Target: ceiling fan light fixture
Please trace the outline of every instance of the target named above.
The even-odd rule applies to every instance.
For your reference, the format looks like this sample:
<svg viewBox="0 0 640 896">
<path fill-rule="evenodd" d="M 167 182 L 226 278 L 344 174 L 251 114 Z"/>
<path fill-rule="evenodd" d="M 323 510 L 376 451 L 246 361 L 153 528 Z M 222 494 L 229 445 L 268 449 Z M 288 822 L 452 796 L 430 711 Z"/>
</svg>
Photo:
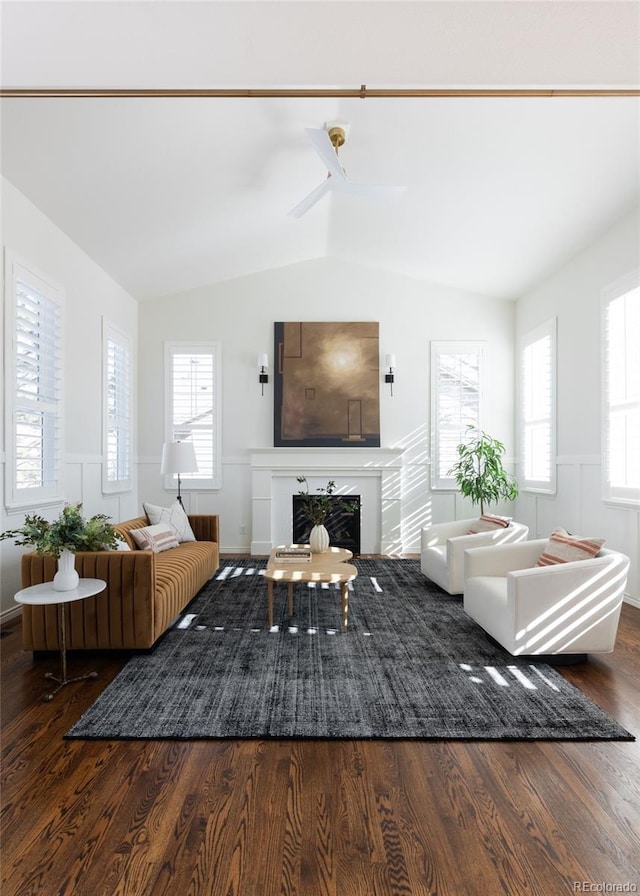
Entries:
<svg viewBox="0 0 640 896">
<path fill-rule="evenodd" d="M 306 128 L 306 132 L 316 152 L 327 168 L 328 174 L 327 178 L 296 206 L 288 214 L 300 218 L 328 192 L 344 193 L 364 197 L 381 198 L 398 196 L 406 188 L 377 185 L 354 184 L 349 181 L 338 159 L 338 150 L 346 141 L 349 129 L 349 122 L 326 122 L 323 129 Z"/>
</svg>

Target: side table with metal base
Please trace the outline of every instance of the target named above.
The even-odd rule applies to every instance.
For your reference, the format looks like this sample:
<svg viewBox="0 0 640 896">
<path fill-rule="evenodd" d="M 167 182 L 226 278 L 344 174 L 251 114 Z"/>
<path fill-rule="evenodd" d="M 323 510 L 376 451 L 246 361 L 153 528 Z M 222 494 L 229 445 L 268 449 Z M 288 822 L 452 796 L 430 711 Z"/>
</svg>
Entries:
<svg viewBox="0 0 640 896">
<path fill-rule="evenodd" d="M 67 621 L 66 604 L 101 593 L 106 587 L 106 582 L 100 579 L 80 578 L 77 588 L 67 591 L 54 590 L 52 582 L 48 582 L 28 587 L 18 592 L 14 598 L 17 603 L 42 606 L 49 605 L 56 605 L 57 609 L 58 637 L 60 652 L 60 677 L 56 677 L 53 673 L 45 673 L 45 677 L 58 685 L 50 693 L 43 695 L 43 700 L 48 701 L 64 686 L 71 683 L 87 679 L 94 679 L 98 676 L 96 671 L 83 675 L 67 679 L 66 635 Z"/>
</svg>

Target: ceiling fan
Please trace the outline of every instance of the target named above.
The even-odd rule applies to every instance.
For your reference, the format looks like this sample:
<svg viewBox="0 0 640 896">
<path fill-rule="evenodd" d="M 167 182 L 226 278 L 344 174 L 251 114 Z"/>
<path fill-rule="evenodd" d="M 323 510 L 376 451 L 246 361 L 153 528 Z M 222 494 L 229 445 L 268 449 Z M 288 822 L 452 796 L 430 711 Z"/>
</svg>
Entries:
<svg viewBox="0 0 640 896">
<path fill-rule="evenodd" d="M 327 178 L 304 199 L 289 212 L 290 216 L 301 217 L 329 191 L 373 198 L 389 198 L 398 195 L 404 191 L 405 187 L 377 185 L 354 184 L 348 181 L 344 170 L 338 161 L 338 150 L 345 143 L 349 125 L 345 123 L 327 123 L 324 129 L 305 128 L 311 143 L 328 170 Z"/>
</svg>

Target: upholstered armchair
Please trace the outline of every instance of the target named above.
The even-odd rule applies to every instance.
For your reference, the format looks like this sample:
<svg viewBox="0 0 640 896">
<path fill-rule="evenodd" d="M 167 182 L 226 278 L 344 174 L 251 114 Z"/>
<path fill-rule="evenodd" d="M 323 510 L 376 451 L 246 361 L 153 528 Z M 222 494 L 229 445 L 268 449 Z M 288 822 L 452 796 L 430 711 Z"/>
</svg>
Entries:
<svg viewBox="0 0 640 896">
<path fill-rule="evenodd" d="M 422 530 L 421 537 L 421 570 L 430 579 L 450 594 L 461 594 L 464 587 L 464 551 L 470 548 L 522 542 L 528 537 L 528 527 L 520 523 L 512 522 L 506 527 L 473 534 L 467 534 L 478 522 L 478 517 L 433 525 Z"/>
<path fill-rule="evenodd" d="M 547 539 L 538 539 L 519 544 L 473 549 L 465 553 L 464 609 L 490 636 L 513 655 L 522 656 L 585 655 L 591 653 L 604 653 L 613 651 L 629 566 L 629 558 L 618 552 L 602 549 L 595 557 L 547 566 L 536 566 L 537 562 L 548 543 Z"/>
</svg>

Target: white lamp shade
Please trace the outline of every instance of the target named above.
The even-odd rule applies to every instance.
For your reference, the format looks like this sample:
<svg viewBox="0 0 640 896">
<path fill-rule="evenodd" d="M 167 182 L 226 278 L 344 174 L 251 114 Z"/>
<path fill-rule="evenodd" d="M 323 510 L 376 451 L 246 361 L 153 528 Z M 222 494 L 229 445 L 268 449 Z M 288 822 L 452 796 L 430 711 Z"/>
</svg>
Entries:
<svg viewBox="0 0 640 896">
<path fill-rule="evenodd" d="M 385 366 L 391 368 L 396 368 L 396 358 L 395 354 L 387 354 L 385 361 Z"/>
<path fill-rule="evenodd" d="M 269 362 L 268 356 L 265 352 L 258 355 L 258 368 L 268 368 Z"/>
<path fill-rule="evenodd" d="M 198 468 L 194 447 L 192 442 L 176 441 L 164 443 L 162 452 L 161 473 L 169 475 L 197 472 Z"/>
</svg>

